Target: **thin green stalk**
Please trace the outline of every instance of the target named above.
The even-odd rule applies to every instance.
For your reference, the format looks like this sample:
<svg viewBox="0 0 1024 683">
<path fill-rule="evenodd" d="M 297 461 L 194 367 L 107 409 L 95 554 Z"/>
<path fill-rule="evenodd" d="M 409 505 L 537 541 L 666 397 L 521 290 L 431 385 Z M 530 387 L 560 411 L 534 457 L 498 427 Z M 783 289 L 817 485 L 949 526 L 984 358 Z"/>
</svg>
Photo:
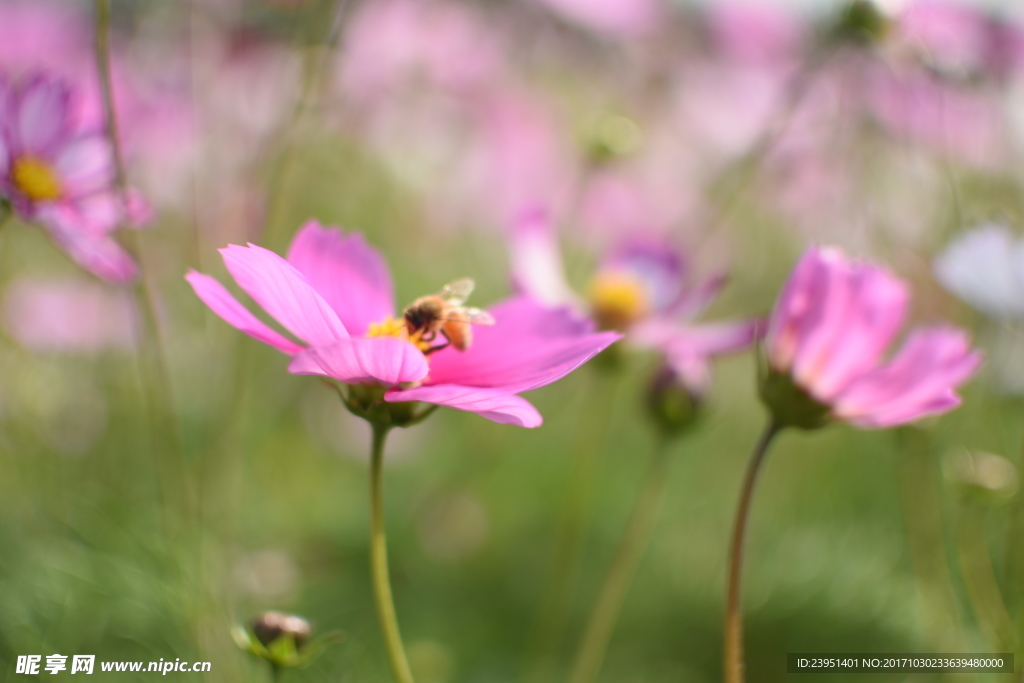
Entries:
<svg viewBox="0 0 1024 683">
<path fill-rule="evenodd" d="M 985 521 L 985 511 L 981 506 L 970 501 L 963 501 L 958 528 L 958 550 L 965 585 L 970 602 L 980 628 L 989 645 L 1000 651 L 1009 651 L 1015 649 L 1013 622 L 1008 612 L 1000 590 L 993 566 Z"/>
<path fill-rule="evenodd" d="M 744 683 L 743 621 L 741 598 L 741 584 L 745 535 L 754 489 L 759 472 L 773 438 L 780 431 L 780 427 L 773 419 L 765 429 L 749 460 L 738 503 L 730 548 L 724 634 L 724 683 Z"/>
<path fill-rule="evenodd" d="M 120 237 L 125 248 L 139 264 L 139 282 L 131 292 L 137 309 L 141 309 L 141 328 L 137 346 L 139 370 L 147 409 L 156 434 L 153 445 L 157 458 L 161 481 L 166 488 L 161 494 L 168 502 L 176 492 L 186 497 L 188 493 L 180 483 L 172 488 L 170 483 L 180 477 L 185 468 L 180 432 L 177 421 L 166 362 L 167 355 L 161 337 L 154 292 L 148 281 L 135 230 L 121 230 Z M 128 182 L 121 145 L 111 68 L 111 0 L 95 0 L 95 55 L 107 135 L 110 140 L 114 158 L 115 185 L 121 196 L 123 210 L 128 211 Z M 175 457 L 178 462 L 171 464 L 165 456 Z"/>
<path fill-rule="evenodd" d="M 392 672 L 397 683 L 415 683 L 403 647 L 393 600 L 389 576 L 383 505 L 382 472 L 385 439 L 390 427 L 374 424 L 371 457 L 370 488 L 370 567 L 377 612 Z"/>
<path fill-rule="evenodd" d="M 596 601 L 578 651 L 569 683 L 592 683 L 597 677 L 616 623 L 640 561 L 650 541 L 666 492 L 669 445 L 670 439 L 662 437 L 651 458 L 643 484 Z"/>
<path fill-rule="evenodd" d="M 296 144 L 304 128 L 316 94 L 322 87 L 330 71 L 330 59 L 340 40 L 351 0 L 336 0 L 325 42 L 318 50 L 306 50 L 303 61 L 300 91 L 291 116 L 283 131 L 275 165 L 272 170 L 268 189 L 263 232 L 265 245 L 272 248 L 278 241 L 278 232 L 284 229 L 288 206 L 288 196 L 292 183 L 295 166 Z"/>
<path fill-rule="evenodd" d="M 933 650 L 940 652 L 961 652 L 966 648 L 958 602 L 954 590 L 948 563 L 947 544 L 943 522 L 943 513 L 937 469 L 926 433 L 912 425 L 895 430 L 898 446 L 897 475 L 907 546 L 921 601 L 923 623 Z"/>
<path fill-rule="evenodd" d="M 524 658 L 529 663 L 523 674 L 523 680 L 532 683 L 542 683 L 550 679 L 550 670 L 562 640 L 570 604 L 591 510 L 591 501 L 612 416 L 615 395 L 618 384 L 617 374 L 602 368 L 591 376 L 592 385 L 585 401 L 584 412 L 588 418 L 579 424 L 586 425 L 577 438 L 560 514 L 553 558 L 545 582 L 545 587 Z"/>
</svg>

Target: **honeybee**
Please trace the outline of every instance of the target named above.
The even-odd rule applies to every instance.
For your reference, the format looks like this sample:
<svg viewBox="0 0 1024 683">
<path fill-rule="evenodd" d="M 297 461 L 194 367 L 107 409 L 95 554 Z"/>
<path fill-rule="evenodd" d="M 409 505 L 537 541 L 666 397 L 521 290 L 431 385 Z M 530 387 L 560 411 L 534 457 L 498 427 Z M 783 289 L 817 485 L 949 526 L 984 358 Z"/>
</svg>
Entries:
<svg viewBox="0 0 1024 683">
<path fill-rule="evenodd" d="M 419 298 L 404 310 L 403 317 L 410 338 L 417 334 L 420 341 L 429 343 L 435 340 L 439 332 L 447 341 L 443 344 L 426 348 L 427 354 L 442 350 L 450 345 L 461 351 L 468 349 L 472 342 L 472 332 L 471 325 L 494 325 L 496 320 L 488 313 L 480 309 L 463 306 L 475 287 L 475 282 L 467 277 L 448 284 L 437 294 Z"/>
</svg>

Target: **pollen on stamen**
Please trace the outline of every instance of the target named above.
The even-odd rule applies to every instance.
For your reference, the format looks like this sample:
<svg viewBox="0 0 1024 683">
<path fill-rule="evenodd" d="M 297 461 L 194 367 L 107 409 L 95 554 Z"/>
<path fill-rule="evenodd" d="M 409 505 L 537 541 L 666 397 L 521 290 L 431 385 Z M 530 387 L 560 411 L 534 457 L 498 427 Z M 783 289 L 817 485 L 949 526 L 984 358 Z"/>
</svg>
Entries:
<svg viewBox="0 0 1024 683">
<path fill-rule="evenodd" d="M 54 171 L 46 162 L 31 156 L 23 156 L 14 161 L 11 171 L 11 177 L 15 186 L 32 201 L 49 201 L 59 199 L 62 193 L 62 189 L 58 177 Z"/>
<path fill-rule="evenodd" d="M 590 287 L 589 295 L 594 317 L 602 329 L 610 329 L 621 330 L 647 313 L 650 307 L 650 298 L 643 284 L 630 275 L 617 272 L 603 272 L 596 276 Z"/>
<path fill-rule="evenodd" d="M 422 333 L 418 332 L 409 336 L 405 321 L 390 316 L 378 323 L 371 323 L 365 337 L 384 337 L 388 336 L 410 341 L 422 351 L 426 352 L 431 346 L 430 342 L 426 342 L 421 339 Z"/>
</svg>

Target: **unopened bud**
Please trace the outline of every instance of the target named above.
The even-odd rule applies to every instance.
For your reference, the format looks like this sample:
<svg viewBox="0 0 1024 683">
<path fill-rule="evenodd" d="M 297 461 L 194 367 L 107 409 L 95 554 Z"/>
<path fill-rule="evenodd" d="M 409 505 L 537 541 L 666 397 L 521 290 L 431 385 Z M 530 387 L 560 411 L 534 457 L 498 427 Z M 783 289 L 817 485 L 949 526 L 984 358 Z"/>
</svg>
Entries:
<svg viewBox="0 0 1024 683">
<path fill-rule="evenodd" d="M 343 635 L 339 632 L 331 632 L 312 640 L 312 630 L 308 621 L 301 617 L 276 611 L 268 611 L 251 620 L 248 629 L 238 625 L 233 631 L 233 636 L 239 647 L 260 658 L 267 660 L 274 668 L 288 668 L 305 666 L 322 652 L 330 643 L 340 641 Z"/>
<path fill-rule="evenodd" d="M 628 156 L 638 151 L 642 143 L 643 135 L 638 125 L 632 120 L 624 116 L 606 113 L 598 116 L 591 122 L 587 129 L 585 139 L 585 145 L 588 156 L 596 163 L 603 163 L 619 157 Z"/>
<path fill-rule="evenodd" d="M 666 363 L 656 371 L 648 388 L 647 401 L 648 412 L 659 428 L 669 435 L 675 435 L 681 433 L 696 423 L 703 401 L 704 387 L 699 387 L 689 383 Z"/>
<path fill-rule="evenodd" d="M 942 468 L 945 479 L 964 495 L 975 501 L 988 505 L 997 505 L 1008 501 L 1017 493 L 1018 477 L 1015 466 L 1005 457 L 985 452 L 959 449 L 948 453 L 943 459 Z"/>
<path fill-rule="evenodd" d="M 293 641 L 296 651 L 300 650 L 309 640 L 311 636 L 311 628 L 309 622 L 302 618 L 297 616 L 275 611 L 264 613 L 252 621 L 251 630 L 256 637 L 265 647 L 270 648 L 280 637 L 289 638 Z"/>
<path fill-rule="evenodd" d="M 885 14 L 877 3 L 870 0 L 853 0 L 842 11 L 832 30 L 832 34 L 837 40 L 853 42 L 864 45 L 872 45 L 881 42 L 888 32 L 891 24 L 889 17 Z"/>
</svg>

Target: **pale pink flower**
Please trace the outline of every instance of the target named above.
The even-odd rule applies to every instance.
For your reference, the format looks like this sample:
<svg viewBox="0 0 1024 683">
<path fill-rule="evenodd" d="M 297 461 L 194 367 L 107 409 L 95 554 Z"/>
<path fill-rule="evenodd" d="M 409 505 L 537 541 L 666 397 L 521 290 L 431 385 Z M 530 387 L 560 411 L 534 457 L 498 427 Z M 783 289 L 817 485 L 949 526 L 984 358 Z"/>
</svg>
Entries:
<svg viewBox="0 0 1024 683">
<path fill-rule="evenodd" d="M 666 7 L 658 0 L 534 0 L 569 20 L 595 32 L 614 38 L 630 38 L 653 32 L 666 13 Z"/>
<path fill-rule="evenodd" d="M 690 267 L 684 255 L 662 239 L 637 232 L 604 255 L 584 295 L 575 294 L 566 279 L 560 250 L 553 226 L 544 210 L 534 209 L 523 213 L 512 228 L 509 246 L 513 283 L 519 291 L 546 306 L 570 306 L 598 321 L 602 328 L 625 332 L 627 343 L 640 348 L 651 348 L 663 353 L 673 370 L 697 390 L 705 389 L 710 379 L 710 359 L 715 356 L 739 351 L 751 345 L 759 334 L 760 320 L 746 320 L 697 325 L 694 321 L 712 302 L 727 281 L 723 274 L 718 274 L 695 284 L 691 282 Z"/>
<path fill-rule="evenodd" d="M 939 326 L 913 330 L 895 356 L 885 362 L 881 355 L 893 341 L 905 317 L 908 292 L 905 284 L 877 266 L 849 260 L 837 249 L 812 247 L 805 252 L 781 293 L 772 314 L 765 342 L 768 361 L 775 376 L 786 376 L 832 417 L 862 427 L 890 427 L 946 412 L 961 404 L 954 389 L 973 375 L 981 360 L 980 354 L 972 350 L 967 335 L 958 329 Z"/>
<path fill-rule="evenodd" d="M 19 279 L 8 285 L 3 299 L 3 324 L 8 334 L 24 347 L 36 351 L 75 353 L 93 353 L 108 349 L 130 349 L 135 341 L 136 319 L 130 298 L 125 291 L 79 277 L 47 280 Z"/>
<path fill-rule="evenodd" d="M 129 193 L 127 207 L 114 186 L 114 161 L 110 143 L 102 132 L 82 126 L 74 114 L 74 94 L 66 83 L 43 75 L 37 75 L 15 86 L 0 79 L 0 197 L 6 198 L 21 217 L 44 227 L 54 242 L 82 267 L 106 280 L 120 282 L 132 279 L 136 272 L 135 263 L 113 237 L 114 230 L 123 226 L 137 226 L 149 218 L 149 208 L 137 194 Z"/>
<path fill-rule="evenodd" d="M 503 75 L 504 62 L 499 39 L 480 14 L 461 4 L 432 0 L 382 0 L 360 6 L 347 32 L 339 76 L 346 97 L 360 102 L 400 97 L 401 92 L 418 83 L 443 90 L 458 92 L 489 86 Z"/>
<path fill-rule="evenodd" d="M 747 0 L 729 0 L 712 4 L 708 7 L 708 25 L 717 52 L 731 61 L 761 67 L 767 67 L 790 64 L 798 58 L 806 43 L 807 28 L 796 12 L 779 3 L 760 3 Z"/>
<path fill-rule="evenodd" d="M 357 234 L 344 235 L 338 229 L 325 229 L 313 220 L 300 229 L 285 259 L 259 246 L 230 246 L 221 250 L 227 269 L 242 289 L 301 343 L 290 339 L 261 322 L 212 277 L 192 271 L 186 277 L 200 298 L 220 317 L 243 332 L 294 357 L 288 369 L 291 373 L 327 376 L 345 384 L 383 385 L 387 402 L 420 401 L 477 413 L 496 422 L 536 428 L 543 420 L 535 408 L 517 394 L 549 384 L 571 372 L 619 338 L 615 333 L 594 333 L 592 324 L 564 309 L 548 310 L 526 298 L 511 298 L 489 309 L 497 324 L 474 328 L 472 345 L 463 352 L 452 347 L 426 354 L 427 347 L 410 339 L 401 321 L 395 319 L 391 278 L 383 258 Z"/>
</svg>

